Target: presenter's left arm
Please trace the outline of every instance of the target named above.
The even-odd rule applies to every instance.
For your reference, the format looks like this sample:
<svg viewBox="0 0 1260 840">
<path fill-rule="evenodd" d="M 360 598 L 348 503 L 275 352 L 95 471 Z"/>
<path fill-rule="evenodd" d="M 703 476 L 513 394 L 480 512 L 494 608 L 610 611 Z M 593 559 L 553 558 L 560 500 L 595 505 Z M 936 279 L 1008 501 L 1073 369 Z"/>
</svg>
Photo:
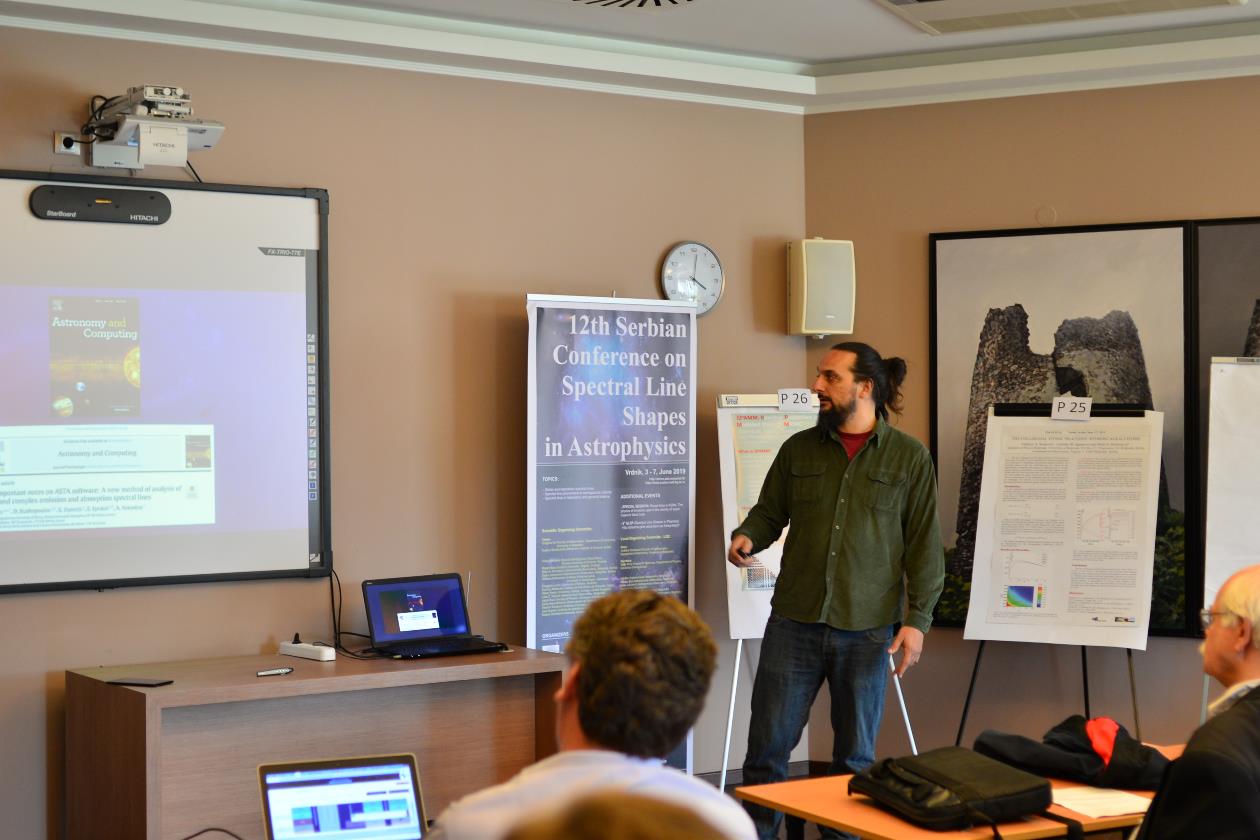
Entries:
<svg viewBox="0 0 1260 840">
<path fill-rule="evenodd" d="M 937 511 L 937 486 L 933 465 L 926 449 L 922 449 L 909 476 L 906 500 L 902 515 L 904 554 L 908 607 L 903 626 L 888 649 L 890 653 L 903 652 L 897 667 L 898 677 L 917 663 L 922 653 L 924 637 L 931 624 L 933 611 L 943 589 L 944 571 L 944 557 Z"/>
</svg>

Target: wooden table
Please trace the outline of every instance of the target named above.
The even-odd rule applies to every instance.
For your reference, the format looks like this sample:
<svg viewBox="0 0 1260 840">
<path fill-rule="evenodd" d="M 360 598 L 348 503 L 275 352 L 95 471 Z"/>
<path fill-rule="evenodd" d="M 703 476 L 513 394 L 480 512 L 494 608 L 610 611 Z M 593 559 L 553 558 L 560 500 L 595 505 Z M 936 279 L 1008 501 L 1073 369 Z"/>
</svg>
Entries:
<svg viewBox="0 0 1260 840">
<path fill-rule="evenodd" d="M 880 808 L 864 795 L 848 795 L 847 789 L 851 774 L 736 788 L 735 797 L 872 840 L 960 840 L 964 838 L 992 838 L 992 829 L 985 827 L 941 832 L 918 827 Z M 1041 817 L 1029 817 L 1022 820 L 999 824 L 999 831 L 1005 840 L 1036 840 L 1040 838 L 1062 837 L 1066 835 L 1066 825 Z M 1143 819 L 1141 814 L 1093 819 L 1058 806 L 1052 806 L 1050 811 L 1079 820 L 1086 833 L 1116 830 L 1137 825 Z M 1081 783 L 1051 779 L 1054 788 L 1077 787 Z M 1149 798 L 1154 794 L 1148 791 L 1133 791 Z"/>
<path fill-rule="evenodd" d="M 502 781 L 555 749 L 553 695 L 560 685 L 564 656 L 515 647 L 508 652 L 412 661 L 339 659 L 321 662 L 276 655 L 78 669 L 66 672 L 66 825 L 69 838 L 180 838 L 210 826 L 226 828 L 247 839 L 263 836 L 257 766 L 262 763 L 403 752 L 416 754 L 426 811 L 433 817 L 455 798 Z M 107 680 L 130 676 L 173 678 L 172 685 L 150 688 L 107 685 Z M 295 670 L 286 676 L 256 677 L 257 671 L 287 666 Z"/>
</svg>

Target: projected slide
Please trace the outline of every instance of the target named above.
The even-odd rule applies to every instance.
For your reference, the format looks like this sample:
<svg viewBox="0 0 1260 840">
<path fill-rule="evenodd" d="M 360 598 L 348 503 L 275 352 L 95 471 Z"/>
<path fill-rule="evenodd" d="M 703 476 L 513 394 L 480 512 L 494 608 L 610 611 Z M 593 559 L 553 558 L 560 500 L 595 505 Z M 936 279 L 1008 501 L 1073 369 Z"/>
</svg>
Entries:
<svg viewBox="0 0 1260 840">
<path fill-rule="evenodd" d="M 325 572 L 321 385 L 322 365 L 319 201 L 306 197 L 162 188 L 172 207 L 169 221 L 159 226 L 55 220 L 34 216 L 28 204 L 40 181 L 0 179 L 0 350 L 0 587 L 57 588 L 63 584 Z M 87 186 L 56 185 L 57 191 L 85 190 Z"/>
<path fill-rule="evenodd" d="M 199 524 L 214 523 L 214 480 L 211 453 L 214 428 L 207 426 L 156 426 L 74 427 L 65 430 L 42 427 L 11 427 L 0 430 L 5 458 L 0 463 L 0 531 Z"/>
</svg>

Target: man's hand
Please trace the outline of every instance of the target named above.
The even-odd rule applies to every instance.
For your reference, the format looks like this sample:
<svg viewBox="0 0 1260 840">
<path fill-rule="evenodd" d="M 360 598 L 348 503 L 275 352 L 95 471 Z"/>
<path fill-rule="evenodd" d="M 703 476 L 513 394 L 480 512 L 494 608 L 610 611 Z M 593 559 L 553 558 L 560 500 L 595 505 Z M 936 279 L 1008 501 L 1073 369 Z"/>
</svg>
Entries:
<svg viewBox="0 0 1260 840">
<path fill-rule="evenodd" d="M 901 660 L 896 669 L 896 676 L 901 676 L 920 660 L 924 642 L 924 634 L 917 629 L 909 626 L 903 626 L 897 634 L 888 650 L 888 654 L 894 654 L 899 650 L 903 651 Z"/>
<path fill-rule="evenodd" d="M 740 568 L 751 566 L 756 560 L 752 555 L 752 542 L 747 536 L 740 534 L 732 539 L 728 552 L 728 562 Z"/>
</svg>

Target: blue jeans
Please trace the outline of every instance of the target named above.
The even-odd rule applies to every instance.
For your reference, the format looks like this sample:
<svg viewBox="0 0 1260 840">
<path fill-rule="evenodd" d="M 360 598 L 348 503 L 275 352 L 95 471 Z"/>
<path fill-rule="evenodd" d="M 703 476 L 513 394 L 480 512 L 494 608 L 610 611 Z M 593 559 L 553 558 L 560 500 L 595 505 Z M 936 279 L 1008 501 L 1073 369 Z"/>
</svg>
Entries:
<svg viewBox="0 0 1260 840">
<path fill-rule="evenodd" d="M 752 785 L 786 780 L 790 752 L 798 744 L 815 698 L 825 678 L 831 695 L 832 757 L 828 773 L 856 773 L 874 763 L 876 738 L 882 718 L 889 668 L 887 650 L 893 635 L 892 625 L 858 631 L 838 630 L 821 623 L 809 624 L 797 622 L 772 613 L 766 627 L 753 689 L 747 753 L 743 767 L 742 785 Z M 744 802 L 762 840 L 776 837 L 783 814 L 772 809 Z M 823 837 L 844 837 L 830 829 L 823 828 Z"/>
</svg>

